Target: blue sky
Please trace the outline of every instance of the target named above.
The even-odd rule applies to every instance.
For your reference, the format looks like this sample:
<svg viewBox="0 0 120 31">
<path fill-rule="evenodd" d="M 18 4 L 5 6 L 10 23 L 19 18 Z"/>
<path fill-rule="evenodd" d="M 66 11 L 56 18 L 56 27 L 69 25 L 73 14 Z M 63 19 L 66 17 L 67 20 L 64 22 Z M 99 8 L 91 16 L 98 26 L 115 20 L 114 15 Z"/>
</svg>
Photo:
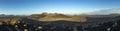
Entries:
<svg viewBox="0 0 120 31">
<path fill-rule="evenodd" d="M 0 14 L 12 14 L 19 15 L 23 14 L 27 15 L 32 14 L 39 14 L 43 12 L 55 13 L 54 12 L 65 14 L 79 14 L 86 13 L 98 10 L 102 9 L 111 8 L 120 8 L 120 0 L 0 0 Z"/>
</svg>

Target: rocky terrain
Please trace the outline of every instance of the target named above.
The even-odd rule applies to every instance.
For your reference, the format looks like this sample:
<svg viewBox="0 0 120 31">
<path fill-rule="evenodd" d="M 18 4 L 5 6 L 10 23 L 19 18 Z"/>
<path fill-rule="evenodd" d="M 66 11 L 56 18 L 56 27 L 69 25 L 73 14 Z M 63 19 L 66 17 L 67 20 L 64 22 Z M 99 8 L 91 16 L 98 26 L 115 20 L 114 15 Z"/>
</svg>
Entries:
<svg viewBox="0 0 120 31">
<path fill-rule="evenodd" d="M 72 19 L 68 19 L 69 18 L 71 18 L 76 17 L 74 16 L 70 16 L 61 14 L 57 15 L 59 14 L 54 14 L 50 15 L 45 13 L 43 14 L 36 14 L 29 16 L 22 16 L 24 17 L 18 16 L 11 16 L 13 17 L 9 16 L 1 16 L 0 19 L 0 31 L 119 31 L 120 27 L 120 15 L 90 15 L 88 16 L 89 15 L 85 16 L 76 16 L 77 17 L 71 20 Z M 56 20 L 57 18 L 65 18 L 63 19 Z M 56 19 L 54 20 L 56 21 L 50 21 L 50 19 Z M 49 21 L 45 21 L 45 19 L 47 20 Z M 74 20 L 76 21 L 71 21 Z M 80 22 L 83 21 L 85 22 Z M 66 20 L 67 18 L 68 20 Z M 55 16 L 56 15 L 58 16 Z M 52 16 L 54 17 L 51 17 Z M 76 19 L 77 18 L 79 19 Z M 87 21 L 84 21 L 85 20 Z"/>
</svg>

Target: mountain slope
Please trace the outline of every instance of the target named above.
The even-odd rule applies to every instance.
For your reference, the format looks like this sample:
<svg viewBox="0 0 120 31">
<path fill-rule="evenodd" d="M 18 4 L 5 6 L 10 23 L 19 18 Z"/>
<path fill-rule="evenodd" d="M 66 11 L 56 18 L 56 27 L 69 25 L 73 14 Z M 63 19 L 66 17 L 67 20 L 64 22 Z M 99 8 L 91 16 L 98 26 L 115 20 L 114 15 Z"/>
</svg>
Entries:
<svg viewBox="0 0 120 31">
<path fill-rule="evenodd" d="M 79 22 L 85 22 L 86 21 L 85 17 L 81 16 L 70 16 L 62 14 L 50 13 L 46 13 L 44 14 L 43 12 L 43 14 L 31 16 L 28 17 L 35 20 L 44 21 L 57 21 L 62 20 L 66 21 Z M 40 16 L 43 16 L 41 15 L 45 16 L 41 18 Z"/>
</svg>

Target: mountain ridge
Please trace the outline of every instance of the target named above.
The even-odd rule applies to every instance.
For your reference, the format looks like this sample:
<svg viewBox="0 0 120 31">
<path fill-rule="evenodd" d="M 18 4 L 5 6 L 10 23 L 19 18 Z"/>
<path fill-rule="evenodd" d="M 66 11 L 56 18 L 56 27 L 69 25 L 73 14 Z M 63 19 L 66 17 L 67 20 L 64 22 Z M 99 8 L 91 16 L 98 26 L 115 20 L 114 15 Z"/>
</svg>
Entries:
<svg viewBox="0 0 120 31">
<path fill-rule="evenodd" d="M 85 16 L 70 16 L 62 14 L 54 13 L 41 13 L 43 14 L 35 15 L 35 13 L 33 17 L 32 15 L 28 17 L 31 18 L 32 18 L 36 20 L 43 21 L 56 21 L 61 20 L 70 21 L 81 22 L 85 22 L 86 21 Z M 45 16 L 41 18 L 39 16 Z M 35 18 L 36 16 L 37 18 L 38 19 Z"/>
</svg>

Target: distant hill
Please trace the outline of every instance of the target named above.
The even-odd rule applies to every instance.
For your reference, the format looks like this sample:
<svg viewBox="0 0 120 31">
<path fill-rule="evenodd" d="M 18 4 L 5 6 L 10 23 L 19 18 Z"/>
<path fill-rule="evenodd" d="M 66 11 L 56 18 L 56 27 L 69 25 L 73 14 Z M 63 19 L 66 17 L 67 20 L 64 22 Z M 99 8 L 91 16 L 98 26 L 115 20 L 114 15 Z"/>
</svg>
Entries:
<svg viewBox="0 0 120 31">
<path fill-rule="evenodd" d="M 40 14 L 34 14 L 28 17 L 28 18 L 41 21 L 55 21 L 62 20 L 69 21 L 78 22 L 82 22 L 86 21 L 85 17 L 81 16 L 71 16 L 62 14 L 54 13 L 44 13 Z"/>
</svg>

